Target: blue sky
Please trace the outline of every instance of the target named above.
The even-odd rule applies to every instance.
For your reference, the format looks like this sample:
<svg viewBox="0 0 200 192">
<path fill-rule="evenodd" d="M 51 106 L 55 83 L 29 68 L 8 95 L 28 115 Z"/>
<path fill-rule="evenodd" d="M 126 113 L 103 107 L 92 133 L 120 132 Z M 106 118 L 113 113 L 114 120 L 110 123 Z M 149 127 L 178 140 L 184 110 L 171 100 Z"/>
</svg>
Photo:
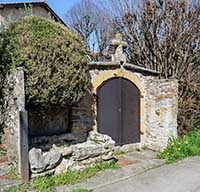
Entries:
<svg viewBox="0 0 200 192">
<path fill-rule="evenodd" d="M 68 10 L 77 2 L 79 1 L 77 0 L 47 0 L 47 2 L 52 9 L 65 21 L 65 15 L 67 11 Z M 33 2 L 34 0 L 0 0 L 0 4 L 2 2 Z M 35 0 L 37 2 L 40 0 Z"/>
</svg>

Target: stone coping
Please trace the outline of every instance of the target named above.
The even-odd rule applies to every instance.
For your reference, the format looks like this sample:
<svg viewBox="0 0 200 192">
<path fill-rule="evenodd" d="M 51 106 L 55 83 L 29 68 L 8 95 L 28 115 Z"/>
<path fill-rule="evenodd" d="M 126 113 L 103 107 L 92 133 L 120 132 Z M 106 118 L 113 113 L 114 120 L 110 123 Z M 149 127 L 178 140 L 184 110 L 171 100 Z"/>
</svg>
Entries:
<svg viewBox="0 0 200 192">
<path fill-rule="evenodd" d="M 127 63 L 122 64 L 113 62 L 91 62 L 87 65 L 89 66 L 89 70 L 97 69 L 102 70 L 106 70 L 117 69 L 122 67 L 128 70 L 134 71 L 147 74 L 152 75 L 159 75 L 160 73 L 160 72 L 150 69 L 136 65 L 135 64 Z"/>
<path fill-rule="evenodd" d="M 158 75 L 161 73 L 155 70 L 150 69 L 133 64 L 127 63 L 126 63 L 122 66 L 125 66 L 123 67 L 130 70 L 134 70 L 139 72 L 143 72 L 153 75 Z"/>
<path fill-rule="evenodd" d="M 103 69 L 101 70 L 110 69 L 117 69 L 121 67 L 120 63 L 108 62 L 91 62 L 87 65 L 89 66 L 89 70 L 96 69 Z"/>
</svg>

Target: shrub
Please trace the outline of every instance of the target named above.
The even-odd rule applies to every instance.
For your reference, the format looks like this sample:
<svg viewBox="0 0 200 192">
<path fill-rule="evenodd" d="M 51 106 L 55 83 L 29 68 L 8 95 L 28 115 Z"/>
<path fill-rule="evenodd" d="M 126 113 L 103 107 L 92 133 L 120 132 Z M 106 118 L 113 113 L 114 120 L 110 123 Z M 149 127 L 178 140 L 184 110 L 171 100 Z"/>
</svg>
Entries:
<svg viewBox="0 0 200 192">
<path fill-rule="evenodd" d="M 195 156 L 200 155 L 200 130 L 196 130 L 194 131 L 193 131 L 184 136 L 185 137 L 174 139 L 173 137 L 170 141 L 166 149 L 162 152 L 158 154 L 158 157 L 166 160 L 167 163 L 172 163 L 187 157 L 191 156 Z"/>
<path fill-rule="evenodd" d="M 62 25 L 46 19 L 34 16 L 35 17 L 26 17 L 18 21 L 11 24 L 2 35 L 3 39 L 0 45 L 0 68 L 2 72 L 6 73 L 18 67 L 23 67 L 26 75 L 26 88 L 27 106 L 33 109 L 45 109 L 57 106 L 63 107 L 64 106 L 78 101 L 84 95 L 88 85 L 87 68 L 87 59 L 84 46 L 81 40 L 78 36 Z"/>
</svg>

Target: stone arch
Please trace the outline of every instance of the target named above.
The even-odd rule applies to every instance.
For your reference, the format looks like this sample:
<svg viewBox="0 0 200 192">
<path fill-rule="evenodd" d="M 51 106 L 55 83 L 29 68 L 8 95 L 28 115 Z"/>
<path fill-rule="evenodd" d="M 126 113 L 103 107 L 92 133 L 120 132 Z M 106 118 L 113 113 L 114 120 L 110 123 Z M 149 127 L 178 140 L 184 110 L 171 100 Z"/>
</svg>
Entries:
<svg viewBox="0 0 200 192">
<path fill-rule="evenodd" d="M 102 83 L 111 78 L 116 77 L 121 77 L 125 78 L 129 80 L 134 84 L 137 86 L 141 93 L 141 95 L 142 97 L 144 93 L 144 89 L 142 85 L 137 77 L 134 73 L 121 69 L 116 69 L 118 70 L 111 70 L 99 72 L 99 73 L 92 81 L 92 89 L 93 87 L 92 91 L 95 95 L 98 88 Z"/>
<path fill-rule="evenodd" d="M 109 79 L 116 77 L 121 77 L 127 79 L 137 86 L 137 87 L 139 90 L 141 95 L 140 102 L 140 136 L 141 134 L 140 140 L 141 142 L 139 143 L 144 143 L 145 124 L 144 123 L 144 88 L 142 85 L 142 84 L 138 78 L 133 72 L 122 69 L 117 69 L 115 70 L 105 70 L 98 73 L 92 80 L 92 92 L 95 96 L 97 93 L 97 91 L 100 86 L 106 81 Z M 97 125 L 97 123 L 95 123 L 95 129 L 98 130 Z M 96 112 L 97 113 L 97 110 L 95 110 Z M 95 115 L 97 116 L 97 114 Z"/>
</svg>

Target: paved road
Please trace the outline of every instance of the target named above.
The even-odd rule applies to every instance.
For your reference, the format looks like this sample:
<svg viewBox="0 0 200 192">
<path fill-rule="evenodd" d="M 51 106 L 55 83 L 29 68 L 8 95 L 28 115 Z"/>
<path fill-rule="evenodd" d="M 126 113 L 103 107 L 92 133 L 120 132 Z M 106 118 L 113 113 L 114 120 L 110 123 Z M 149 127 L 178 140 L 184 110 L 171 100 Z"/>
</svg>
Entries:
<svg viewBox="0 0 200 192">
<path fill-rule="evenodd" d="M 108 170 L 82 183 L 71 186 L 61 186 L 57 188 L 56 192 L 70 192 L 75 189 L 79 189 L 81 188 L 90 190 L 93 192 L 200 192 L 200 157 L 192 157 L 178 162 L 178 163 L 167 165 L 162 161 L 155 159 L 151 154 L 147 153 L 143 154 L 139 153 L 132 153 L 125 157 L 127 158 L 140 160 L 139 163 L 134 164 L 122 167 L 118 170 Z"/>
<path fill-rule="evenodd" d="M 200 157 L 194 157 L 192 158 L 186 159 L 182 161 L 175 164 L 161 166 L 161 167 L 150 170 L 135 176 L 132 176 L 124 180 L 99 188 L 95 189 L 94 192 L 200 192 Z"/>
</svg>

